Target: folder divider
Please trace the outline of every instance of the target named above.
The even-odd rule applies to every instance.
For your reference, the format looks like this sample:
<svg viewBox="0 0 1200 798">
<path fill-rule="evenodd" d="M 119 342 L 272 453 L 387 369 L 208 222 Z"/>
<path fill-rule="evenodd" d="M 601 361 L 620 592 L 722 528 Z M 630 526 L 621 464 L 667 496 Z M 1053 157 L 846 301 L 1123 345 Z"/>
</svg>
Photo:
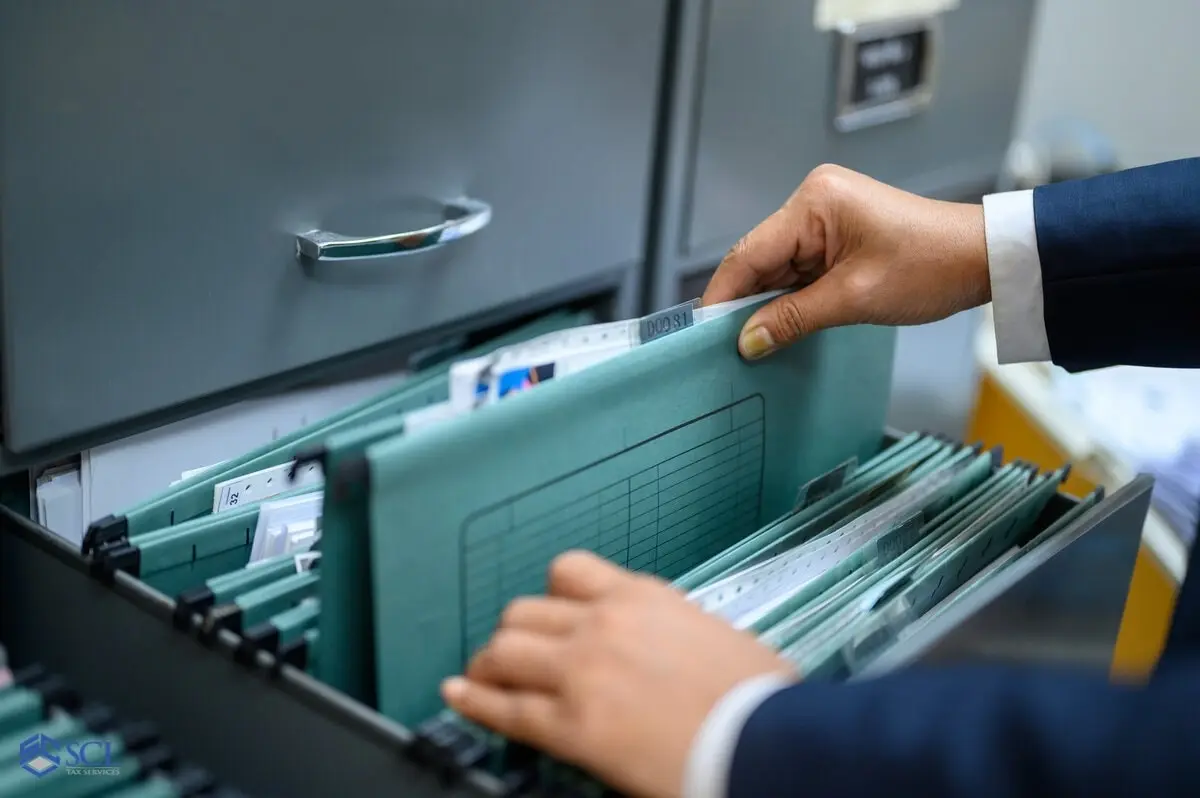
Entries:
<svg viewBox="0 0 1200 798">
<path fill-rule="evenodd" d="M 763 632 L 759 638 L 765 643 L 780 650 L 786 649 L 844 606 L 849 595 L 865 593 L 868 588 L 908 565 L 939 539 L 948 525 L 952 527 L 965 517 L 969 521 L 976 513 L 983 512 L 997 494 L 997 489 L 1016 482 L 1022 475 L 1011 465 L 1001 469 L 975 488 L 954 505 L 944 510 L 928 522 L 922 531 L 920 540 L 913 548 L 890 561 L 874 558 L 852 572 L 838 585 L 829 587 L 827 592 L 822 592 L 836 571 L 820 578 L 796 597 L 794 613 L 774 625 L 762 624 Z"/>
<path fill-rule="evenodd" d="M 1065 478 L 1067 469 L 1059 469 L 1021 489 L 1023 495 L 1015 502 L 1006 500 L 987 513 L 956 538 L 953 550 L 938 553 L 911 576 L 903 591 L 881 607 L 873 609 L 836 633 L 823 647 L 799 661 L 798 665 L 808 678 L 823 678 L 852 674 L 860 670 L 889 643 L 897 639 L 900 630 L 917 620 L 986 566 L 989 550 L 994 558 L 1006 552 L 1037 519 Z"/>
<path fill-rule="evenodd" d="M 955 453 L 944 451 L 917 467 L 895 489 L 868 505 L 865 511 L 813 538 L 803 545 L 765 559 L 760 555 L 754 559 L 761 561 L 695 594 L 692 598 L 708 611 L 714 612 L 734 623 L 748 614 L 761 618 L 789 594 L 833 565 L 827 558 L 871 544 L 882 534 L 901 527 L 919 507 L 935 500 L 944 492 L 959 484 L 958 478 L 965 475 L 970 479 L 982 479 L 990 467 L 990 457 L 975 457 L 973 450 L 965 449 Z"/>
<path fill-rule="evenodd" d="M 957 534 L 958 529 L 989 509 L 997 499 L 1009 492 L 1017 490 L 1017 483 L 1027 478 L 1023 467 L 1009 465 L 994 474 L 955 504 L 944 510 L 927 524 L 927 528 L 917 543 L 898 557 L 889 561 L 876 561 L 879 567 L 866 575 L 861 583 L 855 585 L 856 591 L 862 593 L 900 574 L 909 572 L 919 564 L 923 556 L 947 536 Z M 843 595 L 843 605 L 831 605 L 830 612 L 817 613 L 810 617 L 811 622 L 801 628 L 791 627 L 793 642 L 800 637 L 797 632 L 802 630 L 808 636 L 802 645 L 810 647 L 819 643 L 822 634 L 814 631 L 824 623 L 825 635 L 835 633 L 840 625 L 831 620 L 836 612 L 840 619 L 848 613 Z M 785 656 L 796 657 L 799 649 L 789 648 Z M 815 585 L 809 595 L 815 595 L 819 585 Z"/>
<path fill-rule="evenodd" d="M 705 596 L 717 591 L 737 574 L 747 571 L 779 555 L 820 544 L 823 537 L 835 531 L 839 526 L 865 514 L 890 497 L 919 474 L 918 466 L 937 463 L 939 458 L 950 456 L 950 452 L 936 442 L 929 441 L 934 448 L 915 447 L 888 461 L 885 468 L 872 469 L 870 474 L 856 475 L 848 486 L 799 513 L 772 524 L 751 536 L 752 546 L 738 544 L 716 556 L 688 575 L 704 579 L 692 590 L 691 598 L 703 602 Z"/>
<path fill-rule="evenodd" d="M 1106 492 L 1104 486 L 1098 486 L 1085 496 L 1079 499 L 1075 505 L 1031 539 L 1021 545 L 1018 556 L 1022 556 L 1051 540 L 1088 510 L 1100 502 L 1104 497 Z"/>
<path fill-rule="evenodd" d="M 758 531 L 676 579 L 674 584 L 682 589 L 698 590 L 738 569 L 767 546 L 809 522 L 815 535 L 834 513 L 847 514 L 859 504 L 871 500 L 876 495 L 867 490 L 873 486 L 876 491 L 888 490 L 905 475 L 900 467 L 932 454 L 938 444 L 913 433 L 865 462 L 838 490 L 813 502 L 791 510 Z"/>
<path fill-rule="evenodd" d="M 871 559 L 851 571 L 834 584 L 824 593 L 813 591 L 815 595 L 807 596 L 788 617 L 766 629 L 759 636 L 760 641 L 779 651 L 784 650 L 844 604 L 845 597 L 866 587 L 878 566 L 878 560 Z"/>
<path fill-rule="evenodd" d="M 826 567 L 824 572 L 755 609 L 748 616 L 749 628 L 761 633 L 787 618 L 794 611 L 836 581 L 870 561 L 876 561 L 881 571 L 888 569 L 892 563 L 902 559 L 928 535 L 932 526 L 924 521 L 927 515 L 936 518 L 974 490 L 986 480 L 994 466 L 994 458 L 990 452 L 975 457 L 972 463 L 956 473 L 951 479 L 919 505 L 901 504 L 890 520 L 885 521 L 886 527 L 872 539 L 865 541 L 855 550 L 843 555 L 841 562 Z"/>
<path fill-rule="evenodd" d="M 971 580 L 939 602 L 916 621 L 902 629 L 897 637 L 902 638 L 919 632 L 956 604 L 986 584 L 985 576 L 993 575 L 1030 552 L 1047 543 L 1061 533 L 1101 500 L 1105 494 L 1105 490 L 1102 486 L 1095 489 L 1081 499 L 1073 506 L 1029 540 L 1011 549 L 978 574 Z"/>
<path fill-rule="evenodd" d="M 790 551 L 791 556 L 800 556 L 800 548 L 821 545 L 842 534 L 843 526 L 876 510 L 899 495 L 905 490 L 919 484 L 929 475 L 946 467 L 963 467 L 975 453 L 976 449 L 941 444 L 928 455 L 909 463 L 885 481 L 836 508 L 832 508 L 830 514 L 809 520 L 805 527 L 793 527 L 777 540 L 736 565 L 738 571 L 746 572 Z M 834 523 L 838 514 L 846 515 L 841 523 Z"/>
<path fill-rule="evenodd" d="M 958 527 L 947 531 L 932 545 L 928 551 L 922 552 L 923 562 L 917 566 L 914 577 L 919 578 L 929 571 L 936 569 L 946 557 L 951 556 L 967 541 L 1010 511 L 1012 504 L 1021 502 L 1026 496 L 1037 492 L 1037 488 L 1053 476 L 1025 472 L 1015 486 L 1008 487 L 978 516 L 964 520 Z"/>
</svg>

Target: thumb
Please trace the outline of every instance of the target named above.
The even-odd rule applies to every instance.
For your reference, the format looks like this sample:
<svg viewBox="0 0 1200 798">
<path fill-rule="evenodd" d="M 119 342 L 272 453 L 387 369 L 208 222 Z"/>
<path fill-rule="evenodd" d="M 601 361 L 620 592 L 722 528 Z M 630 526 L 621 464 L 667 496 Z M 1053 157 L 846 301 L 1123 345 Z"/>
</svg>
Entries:
<svg viewBox="0 0 1200 798">
<path fill-rule="evenodd" d="M 835 285 L 827 279 L 819 279 L 808 286 L 773 300 L 757 311 L 745 324 L 739 338 L 738 347 L 743 357 L 750 360 L 759 359 L 804 337 L 824 329 L 845 323 Z"/>
</svg>

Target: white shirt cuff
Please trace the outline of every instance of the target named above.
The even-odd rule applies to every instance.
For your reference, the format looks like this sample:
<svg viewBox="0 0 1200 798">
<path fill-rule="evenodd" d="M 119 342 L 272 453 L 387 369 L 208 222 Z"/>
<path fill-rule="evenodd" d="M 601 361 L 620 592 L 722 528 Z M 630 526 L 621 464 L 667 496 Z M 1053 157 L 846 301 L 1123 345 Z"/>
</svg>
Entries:
<svg viewBox="0 0 1200 798">
<path fill-rule="evenodd" d="M 986 239 L 998 360 L 1000 364 L 1051 360 L 1051 356 L 1045 324 L 1041 265 L 1038 251 L 1032 190 L 987 195 L 983 200 Z"/>
<path fill-rule="evenodd" d="M 735 686 L 714 706 L 694 738 L 685 768 L 683 783 L 682 798 L 726 798 L 729 777 L 734 755 L 743 727 L 755 710 L 770 696 L 794 683 L 793 679 L 783 674 L 773 673 L 752 678 Z"/>
</svg>

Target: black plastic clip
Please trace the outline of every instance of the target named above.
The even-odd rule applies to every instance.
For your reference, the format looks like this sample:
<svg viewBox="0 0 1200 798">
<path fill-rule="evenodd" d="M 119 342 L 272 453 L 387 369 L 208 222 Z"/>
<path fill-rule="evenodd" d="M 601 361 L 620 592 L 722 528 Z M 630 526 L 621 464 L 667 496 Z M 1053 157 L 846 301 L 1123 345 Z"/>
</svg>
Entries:
<svg viewBox="0 0 1200 798">
<path fill-rule="evenodd" d="M 123 542 L 110 543 L 95 551 L 92 560 L 92 574 L 105 581 L 111 581 L 117 571 L 122 571 L 136 577 L 140 577 L 141 553 L 139 547 Z"/>
<path fill-rule="evenodd" d="M 285 664 L 302 671 L 307 670 L 309 653 L 307 641 L 302 637 L 284 645 L 279 649 L 272 672 L 277 676 Z"/>
<path fill-rule="evenodd" d="M 215 596 L 211 590 L 203 585 L 188 590 L 180 594 L 176 599 L 173 614 L 173 626 L 180 631 L 187 631 L 191 629 L 195 622 L 194 616 L 203 613 L 215 604 Z"/>
<path fill-rule="evenodd" d="M 86 557 L 101 546 L 120 540 L 125 540 L 128 536 L 128 520 L 123 516 L 108 515 L 90 524 L 82 540 L 81 549 L 82 555 Z"/>
<path fill-rule="evenodd" d="M 509 742 L 505 745 L 504 760 L 504 774 L 501 778 L 504 798 L 517 798 L 531 793 L 537 785 L 539 778 L 538 765 L 542 755 L 538 750 L 526 745 Z"/>
<path fill-rule="evenodd" d="M 355 496 L 357 491 L 369 490 L 370 478 L 370 466 L 366 455 L 346 459 L 338 464 L 334 474 L 326 474 L 326 489 L 335 501 L 345 501 Z"/>
<path fill-rule="evenodd" d="M 170 771 L 176 763 L 176 753 L 165 744 L 160 744 L 135 753 L 141 772 L 148 774 L 158 772 Z"/>
<path fill-rule="evenodd" d="M 327 451 L 323 445 L 320 445 L 298 452 L 294 457 L 288 472 L 288 477 L 290 482 L 295 482 L 300 468 L 305 465 L 316 463 L 325 471 Z"/>
<path fill-rule="evenodd" d="M 48 675 L 30 687 L 42 696 L 43 712 L 48 715 L 52 708 L 60 708 L 72 712 L 80 707 L 82 702 L 77 692 L 67 684 L 64 679 L 56 675 Z"/>
<path fill-rule="evenodd" d="M 415 738 L 409 749 L 409 754 L 418 762 L 434 771 L 439 779 L 447 786 L 455 784 L 471 769 L 483 762 L 490 752 L 490 747 L 486 741 L 479 739 L 467 729 L 441 717 L 436 717 L 422 724 L 416 731 Z"/>
<path fill-rule="evenodd" d="M 269 622 L 263 622 L 247 630 L 242 636 L 234 655 L 235 661 L 247 666 L 253 666 L 256 662 L 258 652 L 262 651 L 277 657 L 277 652 L 280 641 L 280 633 L 277 627 Z"/>
<path fill-rule="evenodd" d="M 125 749 L 130 752 L 136 752 L 149 749 L 158 743 L 161 736 L 155 724 L 147 721 L 133 721 L 118 727 L 116 733 L 123 740 Z"/>
<path fill-rule="evenodd" d="M 215 640 L 221 630 L 227 630 L 240 636 L 242 632 L 242 626 L 243 614 L 241 608 L 235 604 L 230 603 L 218 606 L 209 612 L 201 625 L 201 638 L 207 642 L 211 642 Z"/>
<path fill-rule="evenodd" d="M 103 733 L 109 731 L 115 725 L 115 715 L 111 708 L 103 704 L 94 703 L 83 705 L 75 715 L 89 731 L 96 733 Z"/>
</svg>

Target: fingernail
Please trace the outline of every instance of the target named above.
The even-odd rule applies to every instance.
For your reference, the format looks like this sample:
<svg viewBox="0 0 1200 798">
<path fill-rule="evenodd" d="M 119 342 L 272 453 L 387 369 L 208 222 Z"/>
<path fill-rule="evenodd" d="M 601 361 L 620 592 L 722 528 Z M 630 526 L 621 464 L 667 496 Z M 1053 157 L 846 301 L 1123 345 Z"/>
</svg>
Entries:
<svg viewBox="0 0 1200 798">
<path fill-rule="evenodd" d="M 460 699 L 467 689 L 466 681 L 460 677 L 453 677 L 445 680 L 442 684 L 441 691 L 444 699 L 448 702 L 454 702 Z"/>
<path fill-rule="evenodd" d="M 740 336 L 739 347 L 743 355 L 749 359 L 758 359 L 770 353 L 774 348 L 774 342 L 769 332 L 766 328 L 759 326 L 745 332 Z"/>
</svg>

